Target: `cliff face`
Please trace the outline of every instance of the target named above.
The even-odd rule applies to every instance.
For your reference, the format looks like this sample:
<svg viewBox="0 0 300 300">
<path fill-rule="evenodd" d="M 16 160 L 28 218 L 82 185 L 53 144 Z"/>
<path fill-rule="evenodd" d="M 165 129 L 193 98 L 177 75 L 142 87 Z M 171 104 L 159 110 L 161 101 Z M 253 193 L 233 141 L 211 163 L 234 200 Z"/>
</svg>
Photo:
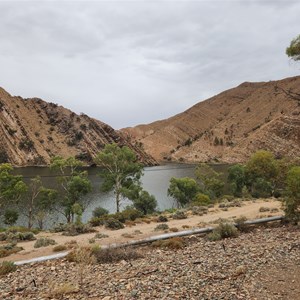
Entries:
<svg viewBox="0 0 300 300">
<path fill-rule="evenodd" d="M 14 165 L 18 166 L 37 165 L 44 165 L 49 163 L 52 156 L 59 155 L 65 157 L 74 156 L 88 164 L 92 164 L 92 158 L 108 143 L 116 143 L 120 145 L 126 145 L 134 151 L 141 162 L 147 165 L 153 165 L 157 163 L 152 157 L 145 153 L 139 144 L 132 144 L 122 137 L 122 135 L 106 124 L 82 114 L 78 115 L 71 111 L 63 107 L 53 103 L 48 103 L 38 98 L 26 99 L 19 97 L 14 97 L 7 93 L 4 89 L 0 88 L 0 162 L 10 162 Z"/>
<path fill-rule="evenodd" d="M 283 156 L 300 157 L 300 76 L 277 81 L 255 83 L 245 82 L 237 87 L 223 92 L 205 101 L 200 102 L 184 112 L 165 120 L 159 121 L 146 125 L 141 125 L 131 128 L 126 128 L 121 131 L 143 146 L 146 152 L 158 160 L 187 161 L 185 162 L 214 161 L 233 162 L 244 161 L 258 149 L 264 149 L 272 151 L 278 157 Z"/>
</svg>

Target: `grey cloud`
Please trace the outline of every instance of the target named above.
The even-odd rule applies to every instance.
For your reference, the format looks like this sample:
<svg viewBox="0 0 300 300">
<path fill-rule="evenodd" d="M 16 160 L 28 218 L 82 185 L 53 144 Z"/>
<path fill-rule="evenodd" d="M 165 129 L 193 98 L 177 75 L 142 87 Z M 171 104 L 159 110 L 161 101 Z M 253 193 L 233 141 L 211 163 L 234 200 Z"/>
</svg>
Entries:
<svg viewBox="0 0 300 300">
<path fill-rule="evenodd" d="M 118 128 L 168 117 L 189 107 L 197 102 L 242 82 L 277 79 L 298 74 L 298 67 L 290 65 L 283 51 L 291 39 L 298 34 L 298 13 L 300 6 L 297 2 L 275 1 L 150 1 L 88 1 L 79 1 L 13 2 L 0 2 L 0 85 L 12 93 L 28 97 L 38 96 L 63 105 L 77 112 L 84 112 Z"/>
</svg>

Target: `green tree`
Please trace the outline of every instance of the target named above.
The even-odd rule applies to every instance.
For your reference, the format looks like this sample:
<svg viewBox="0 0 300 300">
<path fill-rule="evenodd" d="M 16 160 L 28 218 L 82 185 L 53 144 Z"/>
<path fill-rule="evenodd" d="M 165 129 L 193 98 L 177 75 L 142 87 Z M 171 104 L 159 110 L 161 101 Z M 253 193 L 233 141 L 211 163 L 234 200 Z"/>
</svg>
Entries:
<svg viewBox="0 0 300 300">
<path fill-rule="evenodd" d="M 25 200 L 23 204 L 24 206 L 22 212 L 27 217 L 28 221 L 28 228 L 32 228 L 35 219 L 38 212 L 44 212 L 45 217 L 49 211 L 53 208 L 57 200 L 57 191 L 53 189 L 49 189 L 45 188 L 42 184 L 41 178 L 38 176 L 30 180 L 30 181 L 28 190 L 26 194 Z"/>
<path fill-rule="evenodd" d="M 4 214 L 4 224 L 11 226 L 15 224 L 18 219 L 19 215 L 19 214 L 16 210 L 8 209 L 7 209 Z"/>
<path fill-rule="evenodd" d="M 253 154 L 247 163 L 245 168 L 245 172 L 247 185 L 251 191 L 252 195 L 257 197 L 264 196 L 269 196 L 272 194 L 275 187 L 276 179 L 278 175 L 278 166 L 276 161 L 272 153 L 264 150 L 260 150 Z M 263 191 L 262 195 L 259 191 Z"/>
<path fill-rule="evenodd" d="M 242 194 L 242 190 L 245 185 L 246 181 L 245 172 L 245 167 L 239 163 L 228 168 L 228 177 L 227 179 L 230 184 L 230 187 L 232 192 L 235 197 L 240 197 Z"/>
<path fill-rule="evenodd" d="M 153 213 L 155 210 L 157 206 L 157 202 L 154 196 L 152 195 L 151 195 L 140 186 L 136 185 L 126 192 L 126 197 L 133 202 L 133 204 L 134 208 L 142 212 L 144 215 Z"/>
<path fill-rule="evenodd" d="M 182 178 L 178 178 L 172 177 L 170 181 L 170 184 L 168 190 L 168 196 L 170 196 L 174 198 L 177 202 L 178 207 L 182 207 L 192 201 L 195 197 L 201 190 L 198 184 L 194 179 L 186 177 Z"/>
<path fill-rule="evenodd" d="M 296 222 L 300 220 L 300 168 L 299 166 L 295 166 L 291 168 L 291 169 L 288 173 L 286 183 L 286 189 L 285 208 L 286 216 L 291 220 Z"/>
<path fill-rule="evenodd" d="M 61 190 L 60 189 L 61 196 L 60 194 L 59 206 L 63 208 L 63 214 L 66 218 L 68 223 L 74 222 L 74 217 L 76 213 L 73 208 L 76 203 L 80 205 L 83 211 L 88 205 L 90 200 L 83 197 L 90 192 L 92 188 L 90 180 L 88 179 L 88 175 L 87 171 L 83 171 L 80 167 L 82 167 L 82 163 L 73 157 L 65 159 L 61 157 L 57 156 L 52 159 L 50 166 L 51 169 L 60 172 L 60 175 L 57 177 L 57 181 L 60 186 Z M 77 211 L 77 206 L 75 206 Z"/>
<path fill-rule="evenodd" d="M 10 164 L 6 163 L 0 165 L 0 208 L 2 211 L 3 207 L 5 207 L 14 203 L 18 201 L 27 190 L 27 187 L 23 180 L 22 176 L 12 174 L 13 168 Z"/>
<path fill-rule="evenodd" d="M 104 179 L 100 189 L 105 192 L 113 191 L 115 195 L 116 207 L 116 211 L 119 212 L 120 208 L 121 198 L 125 196 L 127 191 L 133 187 L 133 186 L 140 185 L 140 179 L 142 175 L 142 170 L 143 168 L 141 164 L 137 162 L 136 156 L 132 150 L 126 146 L 120 148 L 117 144 L 113 143 L 114 144 L 107 144 L 101 152 L 97 154 L 94 160 L 97 165 L 101 167 L 101 172 L 100 170 L 99 176 Z"/>
<path fill-rule="evenodd" d="M 222 195 L 224 187 L 224 183 L 220 178 L 222 174 L 215 171 L 209 165 L 204 163 L 200 163 L 196 168 L 195 173 L 197 179 L 200 180 L 203 185 L 205 193 L 209 194 L 210 198 L 213 199 Z"/>
<path fill-rule="evenodd" d="M 291 41 L 290 46 L 286 48 L 286 52 L 287 56 L 292 58 L 292 59 L 296 61 L 300 60 L 300 35 L 299 35 Z"/>
</svg>

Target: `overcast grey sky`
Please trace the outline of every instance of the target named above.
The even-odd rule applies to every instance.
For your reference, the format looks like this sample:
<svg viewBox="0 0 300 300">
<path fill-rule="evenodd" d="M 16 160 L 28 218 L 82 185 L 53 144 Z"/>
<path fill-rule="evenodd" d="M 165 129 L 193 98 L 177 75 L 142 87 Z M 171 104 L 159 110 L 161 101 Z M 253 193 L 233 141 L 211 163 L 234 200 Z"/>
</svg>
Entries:
<svg viewBox="0 0 300 300">
<path fill-rule="evenodd" d="M 172 116 L 209 97 L 246 81 L 266 81 L 279 79 L 300 74 L 300 66 L 290 61 L 285 54 L 285 49 L 293 38 L 300 34 L 300 1 L 255 1 L 251 0 L 221 1 L 99 1 L 0 1 L 0 86 L 12 94 L 24 97 L 38 97 L 64 106 L 78 113 L 82 112 L 107 123 L 117 129 L 142 123 L 147 123 Z"/>
</svg>

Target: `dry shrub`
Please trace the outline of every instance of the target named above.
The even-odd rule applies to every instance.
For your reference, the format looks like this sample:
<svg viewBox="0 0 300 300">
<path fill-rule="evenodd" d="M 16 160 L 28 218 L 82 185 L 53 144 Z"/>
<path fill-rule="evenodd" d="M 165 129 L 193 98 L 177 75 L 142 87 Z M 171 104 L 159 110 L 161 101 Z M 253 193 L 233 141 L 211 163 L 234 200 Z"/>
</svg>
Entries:
<svg viewBox="0 0 300 300">
<path fill-rule="evenodd" d="M 126 233 L 124 233 L 120 236 L 127 238 L 133 238 L 134 236 L 132 234 Z"/>
<path fill-rule="evenodd" d="M 188 229 L 192 227 L 189 225 L 182 225 L 183 230 L 184 229 Z"/>
<path fill-rule="evenodd" d="M 142 222 L 147 223 L 145 224 L 150 224 L 151 223 L 151 219 L 149 218 L 142 218 Z"/>
<path fill-rule="evenodd" d="M 266 207 L 260 207 L 259 210 L 259 212 L 266 212 L 270 211 L 270 208 Z"/>
<path fill-rule="evenodd" d="M 109 237 L 109 235 L 101 233 L 96 233 L 98 234 L 95 234 L 94 238 L 96 239 L 100 239 Z"/>
<path fill-rule="evenodd" d="M 105 227 L 109 229 L 116 230 L 123 229 L 124 227 L 124 225 L 118 220 L 112 218 L 105 220 Z"/>
<path fill-rule="evenodd" d="M 93 253 L 96 258 L 97 262 L 101 264 L 110 263 L 114 263 L 123 260 L 127 261 L 130 260 L 135 260 L 143 257 L 142 254 L 132 247 L 114 248 L 110 248 L 94 250 Z"/>
<path fill-rule="evenodd" d="M 91 247 L 81 247 L 77 248 L 68 253 L 68 254 L 66 257 L 66 258 L 69 262 L 73 262 L 87 265 L 95 263 L 95 259 L 93 256 L 92 250 Z"/>
<path fill-rule="evenodd" d="M 94 255 L 93 256 L 92 248 L 88 247 L 80 247 L 70 252 L 66 257 L 67 260 L 71 262 L 76 262 L 74 263 L 78 264 L 77 273 L 79 277 L 79 283 L 81 287 L 83 287 L 84 275 L 87 270 L 87 265 L 92 265 L 96 263 L 96 259 Z"/>
<path fill-rule="evenodd" d="M 16 243 L 9 243 L 11 244 L 7 244 L 0 247 L 0 258 L 6 257 L 13 254 L 18 252 L 24 249 L 21 247 L 16 246 Z"/>
<path fill-rule="evenodd" d="M 67 250 L 67 246 L 65 245 L 58 245 L 54 247 L 53 248 L 53 252 L 58 252 Z"/>
<path fill-rule="evenodd" d="M 168 222 L 168 218 L 166 216 L 160 215 L 157 219 L 156 217 L 156 222 Z"/>
<path fill-rule="evenodd" d="M 129 227 L 136 226 L 136 225 L 135 221 L 127 220 L 125 221 L 125 225 Z"/>
<path fill-rule="evenodd" d="M 173 232 L 177 232 L 180 230 L 178 228 L 174 227 L 168 229 L 170 230 L 168 231 Z"/>
<path fill-rule="evenodd" d="M 162 224 L 157 225 L 154 230 L 155 231 L 162 231 L 170 229 L 168 228 L 170 227 L 166 224 L 162 223 Z"/>
<path fill-rule="evenodd" d="M 68 248 L 66 249 L 73 249 L 78 248 L 78 244 L 76 240 L 71 240 L 67 242 L 66 241 L 64 245 Z"/>
<path fill-rule="evenodd" d="M 65 282 L 65 283 L 59 285 L 51 284 L 49 287 L 49 291 L 46 296 L 49 297 L 53 298 L 62 297 L 65 295 L 66 295 L 79 292 L 79 287 L 69 282 Z"/>
<path fill-rule="evenodd" d="M 248 220 L 247 219 L 245 216 L 242 216 L 236 219 L 235 220 L 236 225 L 238 229 L 242 232 L 248 232 L 250 230 L 250 226 L 244 223 Z"/>
<path fill-rule="evenodd" d="M 0 265 L 0 276 L 5 275 L 12 272 L 16 271 L 17 267 L 13 262 L 9 261 L 3 261 Z"/>
<path fill-rule="evenodd" d="M 142 234 L 143 233 L 139 230 L 134 230 L 133 234 L 136 235 Z"/>
<path fill-rule="evenodd" d="M 164 240 L 159 240 L 152 243 L 153 248 L 154 247 L 163 248 L 174 249 L 174 250 L 183 248 L 185 244 L 183 239 L 180 237 L 176 237 L 172 238 Z"/>
<path fill-rule="evenodd" d="M 37 239 L 34 245 L 34 248 L 47 247 L 45 246 L 54 245 L 57 243 L 52 239 L 48 238 L 40 238 L 38 239 Z"/>
<path fill-rule="evenodd" d="M 220 240 L 226 238 L 230 238 L 237 237 L 238 235 L 238 230 L 233 224 L 225 222 L 220 222 L 220 223 L 211 233 L 207 235 L 208 240 L 213 241 Z"/>
</svg>

